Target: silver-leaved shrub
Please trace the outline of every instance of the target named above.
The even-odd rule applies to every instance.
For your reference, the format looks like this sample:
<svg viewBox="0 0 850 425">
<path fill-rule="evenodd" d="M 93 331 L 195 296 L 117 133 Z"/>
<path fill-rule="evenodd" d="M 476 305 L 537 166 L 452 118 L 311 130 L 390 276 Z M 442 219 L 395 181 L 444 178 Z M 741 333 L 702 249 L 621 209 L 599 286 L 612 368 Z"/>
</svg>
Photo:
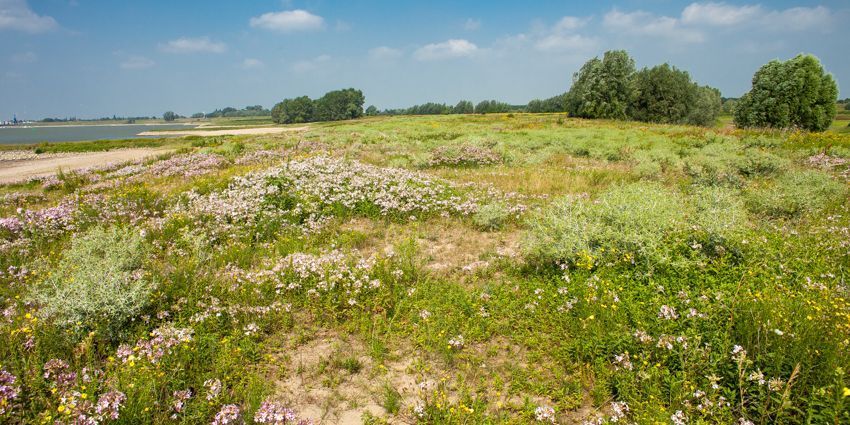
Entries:
<svg viewBox="0 0 850 425">
<path fill-rule="evenodd" d="M 58 263 L 41 283 L 34 287 L 31 297 L 40 307 L 41 315 L 63 327 L 78 331 L 96 330 L 111 338 L 116 336 L 127 321 L 141 312 L 149 302 L 151 293 L 156 286 L 153 280 L 146 276 L 142 268 L 145 252 L 145 242 L 137 229 L 117 227 L 108 228 L 96 227 L 83 234 L 76 235 Z"/>
</svg>

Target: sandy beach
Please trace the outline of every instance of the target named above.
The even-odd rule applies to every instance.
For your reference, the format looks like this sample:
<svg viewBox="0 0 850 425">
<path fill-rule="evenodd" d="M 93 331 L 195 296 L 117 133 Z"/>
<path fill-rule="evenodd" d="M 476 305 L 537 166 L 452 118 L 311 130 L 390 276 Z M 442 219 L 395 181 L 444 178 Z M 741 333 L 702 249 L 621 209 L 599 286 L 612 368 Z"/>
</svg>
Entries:
<svg viewBox="0 0 850 425">
<path fill-rule="evenodd" d="M 103 152 L 54 154 L 44 157 L 40 157 L 33 154 L 28 155 L 11 151 L 0 153 L 0 184 L 22 181 L 34 177 L 40 177 L 54 174 L 60 169 L 68 171 L 76 169 L 102 165 L 114 162 L 126 162 L 166 153 L 172 150 L 167 148 L 136 148 L 132 149 L 122 149 Z"/>
<path fill-rule="evenodd" d="M 138 136 L 187 136 L 191 135 L 202 136 L 246 135 L 258 135 L 277 134 L 289 132 L 306 131 L 309 127 L 305 126 L 300 127 L 260 127 L 216 130 L 214 129 L 207 130 L 185 131 L 178 130 L 174 131 L 152 131 L 139 133 Z"/>
</svg>

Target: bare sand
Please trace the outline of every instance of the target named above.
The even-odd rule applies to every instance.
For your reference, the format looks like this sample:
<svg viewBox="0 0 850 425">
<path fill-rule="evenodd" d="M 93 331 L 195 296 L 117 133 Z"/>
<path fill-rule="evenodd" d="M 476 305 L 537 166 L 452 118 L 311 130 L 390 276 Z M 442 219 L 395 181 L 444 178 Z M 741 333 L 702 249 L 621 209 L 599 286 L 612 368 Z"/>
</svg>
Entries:
<svg viewBox="0 0 850 425">
<path fill-rule="evenodd" d="M 191 135 L 202 136 L 244 135 L 257 135 L 278 134 L 282 133 L 304 131 L 310 127 L 305 126 L 300 127 L 264 127 L 244 128 L 216 130 L 212 129 L 208 130 L 198 130 L 150 131 L 139 133 L 138 136 L 187 136 Z"/>
<path fill-rule="evenodd" d="M 9 183 L 23 181 L 33 177 L 42 177 L 56 173 L 60 169 L 68 171 L 81 168 L 105 165 L 110 163 L 131 161 L 165 153 L 173 150 L 168 148 L 135 148 L 131 149 L 120 149 L 103 152 L 75 153 L 53 155 L 42 158 L 27 157 L 22 159 L 3 160 L 0 156 L 0 183 Z"/>
</svg>

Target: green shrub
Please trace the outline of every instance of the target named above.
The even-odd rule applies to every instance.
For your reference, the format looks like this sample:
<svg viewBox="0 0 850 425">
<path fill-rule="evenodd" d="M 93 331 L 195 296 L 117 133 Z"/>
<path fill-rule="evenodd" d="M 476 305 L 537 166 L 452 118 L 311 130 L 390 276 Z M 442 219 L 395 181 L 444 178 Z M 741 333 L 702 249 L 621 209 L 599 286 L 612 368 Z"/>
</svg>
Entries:
<svg viewBox="0 0 850 425">
<path fill-rule="evenodd" d="M 845 187 L 823 172 L 815 171 L 796 171 L 785 174 L 774 181 L 755 186 L 747 192 L 747 206 L 751 211 L 772 217 L 783 218 L 791 218 L 822 209 L 846 192 Z"/>
<path fill-rule="evenodd" d="M 509 219 L 511 214 L 507 207 L 503 204 L 499 203 L 492 203 L 481 206 L 472 218 L 474 225 L 480 229 L 486 231 L 494 231 L 499 230 L 504 227 L 504 226 Z"/>
<path fill-rule="evenodd" d="M 32 299 L 41 306 L 41 313 L 61 326 L 79 331 L 99 330 L 111 338 L 117 335 L 125 322 L 139 313 L 148 303 L 155 284 L 143 274 L 142 266 L 145 250 L 144 240 L 136 229 L 115 227 L 108 229 L 98 227 L 75 237 L 59 262 L 41 284 L 36 286 L 31 295 Z"/>
<path fill-rule="evenodd" d="M 647 183 L 636 183 L 615 188 L 605 193 L 595 202 L 584 199 L 578 201 L 567 198 L 555 201 L 552 206 L 530 221 L 530 228 L 525 244 L 526 254 L 534 261 L 549 263 L 566 262 L 589 268 L 600 261 L 637 260 L 653 263 L 669 262 L 669 253 L 664 243 L 665 236 L 683 228 L 685 212 L 680 195 L 657 184 Z"/>
<path fill-rule="evenodd" d="M 729 251 L 746 225 L 746 211 L 742 202 L 732 191 L 721 188 L 699 188 L 689 197 L 654 183 L 636 183 L 614 188 L 602 194 L 596 201 L 564 199 L 558 200 L 532 220 L 524 248 L 529 259 L 538 263 L 566 263 L 589 269 L 601 264 L 621 262 L 631 262 L 649 267 L 689 260 L 692 256 L 683 256 L 678 253 L 696 251 L 711 256 L 721 255 Z"/>
<path fill-rule="evenodd" d="M 773 154 L 754 149 L 746 149 L 744 153 L 738 160 L 736 165 L 739 173 L 747 177 L 762 176 L 770 176 L 776 174 L 784 168 L 788 166 L 789 162 L 783 158 Z"/>
</svg>

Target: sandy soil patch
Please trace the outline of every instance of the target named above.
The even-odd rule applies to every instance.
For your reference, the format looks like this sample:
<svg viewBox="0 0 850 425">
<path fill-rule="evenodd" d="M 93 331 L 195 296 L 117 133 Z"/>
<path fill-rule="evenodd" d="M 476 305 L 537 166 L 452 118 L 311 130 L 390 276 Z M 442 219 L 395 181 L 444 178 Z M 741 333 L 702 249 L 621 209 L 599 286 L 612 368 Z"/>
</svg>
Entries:
<svg viewBox="0 0 850 425">
<path fill-rule="evenodd" d="M 187 136 L 191 135 L 202 136 L 244 135 L 260 135 L 277 134 L 289 132 L 295 132 L 307 130 L 308 126 L 300 127 L 261 127 L 217 130 L 200 130 L 194 131 L 190 130 L 160 131 L 151 131 L 139 133 L 139 136 Z"/>
<path fill-rule="evenodd" d="M 101 152 L 80 153 L 52 155 L 44 157 L 20 156 L 20 158 L 11 153 L 8 154 L 10 160 L 0 160 L 0 184 L 21 181 L 34 177 L 40 177 L 54 174 L 60 169 L 67 171 L 95 166 L 101 166 L 111 163 L 132 161 L 166 153 L 172 150 L 167 148 L 137 148 L 133 149 L 124 149 Z"/>
</svg>

